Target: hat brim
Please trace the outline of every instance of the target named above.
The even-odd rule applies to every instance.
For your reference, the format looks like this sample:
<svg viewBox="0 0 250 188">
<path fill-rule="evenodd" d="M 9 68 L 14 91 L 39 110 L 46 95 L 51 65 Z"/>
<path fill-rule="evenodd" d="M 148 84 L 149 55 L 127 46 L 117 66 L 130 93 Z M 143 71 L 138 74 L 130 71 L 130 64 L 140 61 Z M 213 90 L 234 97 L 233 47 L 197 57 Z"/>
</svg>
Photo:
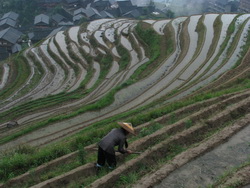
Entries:
<svg viewBox="0 0 250 188">
<path fill-rule="evenodd" d="M 121 122 L 117 122 L 121 127 L 130 133 L 134 135 L 136 135 L 134 129 L 130 123 Z"/>
</svg>

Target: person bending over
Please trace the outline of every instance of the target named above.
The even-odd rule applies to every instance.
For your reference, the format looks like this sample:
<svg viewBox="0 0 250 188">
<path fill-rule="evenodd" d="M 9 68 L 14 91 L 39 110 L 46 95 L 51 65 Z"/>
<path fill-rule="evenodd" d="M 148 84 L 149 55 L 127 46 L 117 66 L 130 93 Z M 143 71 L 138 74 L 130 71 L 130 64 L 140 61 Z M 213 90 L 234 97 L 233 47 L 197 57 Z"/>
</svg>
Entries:
<svg viewBox="0 0 250 188">
<path fill-rule="evenodd" d="M 98 172 L 105 164 L 106 161 L 108 165 L 110 169 L 111 169 L 115 168 L 117 163 L 115 153 L 115 146 L 118 146 L 118 152 L 122 153 L 123 154 L 127 153 L 130 154 L 133 152 L 130 150 L 124 149 L 128 147 L 127 138 L 128 134 L 130 133 L 134 135 L 135 135 L 135 132 L 133 127 L 131 123 L 119 122 L 117 123 L 122 127 L 112 129 L 106 136 L 102 138 L 100 142 L 98 144 L 98 154 L 96 166 Z"/>
</svg>

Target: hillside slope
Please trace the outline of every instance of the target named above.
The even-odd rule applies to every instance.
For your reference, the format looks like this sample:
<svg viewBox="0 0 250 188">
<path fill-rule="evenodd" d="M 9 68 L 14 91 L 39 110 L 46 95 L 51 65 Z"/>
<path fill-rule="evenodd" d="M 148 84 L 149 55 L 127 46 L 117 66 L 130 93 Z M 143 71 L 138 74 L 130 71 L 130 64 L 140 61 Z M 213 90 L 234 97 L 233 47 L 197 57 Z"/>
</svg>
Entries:
<svg viewBox="0 0 250 188">
<path fill-rule="evenodd" d="M 34 182 L 28 185 L 38 185 L 35 187 L 57 186 L 67 182 L 65 186 L 72 186 L 76 182 L 93 187 L 109 186 L 118 181 L 117 187 L 126 187 L 124 182 L 129 181 L 137 187 L 155 186 L 173 171 L 224 142 L 235 134 L 249 125 L 249 75 L 250 14 L 208 14 L 177 18 L 170 20 L 148 20 L 108 19 L 98 20 L 57 33 L 5 62 L 0 62 L 0 118 L 0 150 L 4 152 L 1 165 L 2 182 L 26 172 L 23 176 L 11 181 L 25 186 L 24 181 Z M 141 155 L 126 159 L 127 163 L 120 166 L 112 172 L 106 174 L 94 181 L 93 172 L 93 156 L 85 162 L 82 167 L 76 157 L 79 143 L 85 148 L 94 144 L 119 120 L 131 121 L 142 135 L 149 125 L 156 130 L 131 141 L 133 150 L 143 151 Z M 28 171 L 31 168 L 51 169 L 51 167 L 38 167 L 49 161 L 58 160 L 57 164 L 64 163 L 59 157 L 66 158 L 65 154 L 75 156 L 68 161 L 76 160 L 67 172 L 52 165 L 59 174 L 55 175 L 41 175 L 43 170 L 34 173 L 40 174 L 34 179 Z M 20 168 L 14 172 L 17 166 L 3 163 L 8 155 L 22 150 L 19 160 L 13 156 L 13 164 L 18 163 Z M 24 164 L 19 164 L 24 158 L 22 149 L 23 145 L 39 151 L 29 154 L 29 160 Z M 39 152 L 58 150 L 55 155 L 51 154 L 46 159 Z M 7 128 L 6 123 L 11 120 L 16 120 L 20 125 Z M 77 174 L 82 174 L 86 168 L 90 176 L 85 180 Z M 132 179 L 137 176 L 135 181 L 128 180 L 119 173 L 130 174 Z M 185 161 L 180 160 L 186 152 L 194 152 Z M 199 151 L 195 150 L 200 147 L 206 149 Z M 32 179 L 21 180 L 24 176 Z M 155 125 L 151 121 L 157 122 L 161 125 Z M 160 168 L 166 162 L 166 167 Z"/>
<path fill-rule="evenodd" d="M 203 16 L 199 15 L 195 16 L 178 18 L 166 21 L 145 20 L 140 22 L 133 20 L 112 20 L 108 19 L 94 21 L 86 26 L 74 27 L 64 32 L 60 32 L 49 38 L 40 44 L 25 51 L 24 55 L 13 60 L 13 71 L 6 71 L 7 64 L 3 62 L 3 80 L 9 78 L 2 90 L 1 110 L 3 121 L 15 119 L 24 127 L 36 122 L 55 117 L 63 119 L 73 111 L 81 114 L 61 123 L 54 123 L 46 128 L 46 132 L 37 132 L 38 137 L 30 138 L 25 137 L 26 143 L 35 140 L 39 145 L 39 137 L 48 137 L 48 133 L 54 132 L 53 139 L 78 130 L 92 123 L 147 104 L 168 94 L 166 101 L 171 101 L 179 99 L 208 84 L 236 65 L 237 61 L 241 59 L 242 48 L 245 44 L 248 35 L 249 21 L 249 15 L 227 15 L 209 14 Z M 27 72 L 26 78 L 21 80 L 10 72 L 19 71 L 22 67 L 16 68 L 17 64 L 32 67 Z M 10 135 L 17 131 L 10 130 Z M 24 143 L 21 139 L 16 141 L 20 143 Z M 13 116 L 4 116 L 11 113 Z M 4 132 L 3 137 L 9 134 Z M 59 115 L 64 113 L 63 118 Z M 18 127 L 18 131 L 23 128 Z"/>
</svg>

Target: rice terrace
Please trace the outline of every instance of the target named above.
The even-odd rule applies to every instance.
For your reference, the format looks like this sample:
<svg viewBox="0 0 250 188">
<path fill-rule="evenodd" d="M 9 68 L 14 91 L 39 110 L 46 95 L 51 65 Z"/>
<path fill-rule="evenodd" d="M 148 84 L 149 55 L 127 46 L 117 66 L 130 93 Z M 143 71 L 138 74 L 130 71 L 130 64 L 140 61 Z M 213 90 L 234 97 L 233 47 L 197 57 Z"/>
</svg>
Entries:
<svg viewBox="0 0 250 188">
<path fill-rule="evenodd" d="M 162 20 L 104 19 L 97 20 L 56 33 L 0 63 L 0 188 L 19 187 L 98 187 L 102 188 L 121 187 L 134 187 L 138 188 L 153 187 L 157 188 L 164 187 L 190 187 L 250 187 L 250 35 L 250 14 L 205 14 Z M 117 125 L 118 121 L 131 122 L 135 128 L 137 135 L 128 139 L 130 149 L 140 153 L 128 155 L 117 155 L 119 165 L 113 170 L 105 168 L 97 175 L 93 166 L 97 157 L 96 145 L 104 135 Z"/>
</svg>

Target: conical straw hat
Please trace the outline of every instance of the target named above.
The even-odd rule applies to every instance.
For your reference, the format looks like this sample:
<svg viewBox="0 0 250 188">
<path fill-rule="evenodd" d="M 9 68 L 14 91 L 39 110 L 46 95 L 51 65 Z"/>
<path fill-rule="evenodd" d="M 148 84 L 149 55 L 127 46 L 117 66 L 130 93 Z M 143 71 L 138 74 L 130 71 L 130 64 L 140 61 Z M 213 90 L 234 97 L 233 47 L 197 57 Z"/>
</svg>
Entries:
<svg viewBox="0 0 250 188">
<path fill-rule="evenodd" d="M 132 134 L 135 135 L 135 131 L 131 123 L 119 122 L 118 123 L 119 125 L 127 131 Z"/>
</svg>

